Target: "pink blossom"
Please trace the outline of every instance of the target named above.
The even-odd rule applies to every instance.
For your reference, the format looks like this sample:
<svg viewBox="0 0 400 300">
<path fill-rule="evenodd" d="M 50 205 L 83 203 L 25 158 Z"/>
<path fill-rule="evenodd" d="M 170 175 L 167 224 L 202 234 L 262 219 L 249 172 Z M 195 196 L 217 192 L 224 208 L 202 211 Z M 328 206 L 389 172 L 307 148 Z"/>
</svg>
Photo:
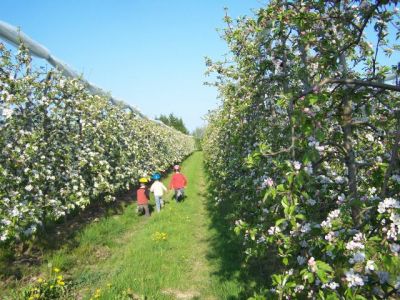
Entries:
<svg viewBox="0 0 400 300">
<path fill-rule="evenodd" d="M 274 184 L 274 182 L 272 178 L 268 177 L 265 181 L 266 184 L 270 187 L 272 187 Z"/>
<path fill-rule="evenodd" d="M 312 272 L 316 272 L 317 268 L 315 259 L 313 258 L 315 257 L 311 257 L 308 261 L 308 265 L 310 268 Z"/>
</svg>

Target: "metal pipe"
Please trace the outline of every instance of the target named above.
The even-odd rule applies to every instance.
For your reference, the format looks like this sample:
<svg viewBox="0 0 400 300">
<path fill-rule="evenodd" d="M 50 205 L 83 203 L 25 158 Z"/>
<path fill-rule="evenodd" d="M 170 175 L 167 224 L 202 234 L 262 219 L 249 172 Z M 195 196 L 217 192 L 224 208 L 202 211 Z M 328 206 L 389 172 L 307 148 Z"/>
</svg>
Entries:
<svg viewBox="0 0 400 300">
<path fill-rule="evenodd" d="M 111 96 L 102 89 L 80 77 L 78 73 L 76 72 L 66 64 L 52 55 L 48 49 L 25 34 L 21 32 L 19 28 L 13 26 L 3 21 L 0 21 L 0 38 L 8 42 L 17 47 L 19 46 L 21 42 L 27 47 L 32 55 L 45 60 L 50 64 L 57 69 L 61 71 L 64 76 L 75 79 L 79 79 L 88 89 L 92 94 L 103 96 L 110 97 L 109 101 L 115 105 L 120 105 L 141 117 L 146 119 L 148 118 L 144 115 L 137 109 L 127 104 L 122 101 Z"/>
</svg>

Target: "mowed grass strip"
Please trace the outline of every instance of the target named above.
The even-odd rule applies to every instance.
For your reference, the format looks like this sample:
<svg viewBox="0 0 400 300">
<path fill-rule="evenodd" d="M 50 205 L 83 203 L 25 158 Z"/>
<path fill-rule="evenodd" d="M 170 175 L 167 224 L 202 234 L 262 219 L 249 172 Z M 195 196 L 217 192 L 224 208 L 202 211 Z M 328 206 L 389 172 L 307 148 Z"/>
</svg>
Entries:
<svg viewBox="0 0 400 300">
<path fill-rule="evenodd" d="M 146 296 L 150 299 L 174 299 L 181 298 L 192 299 L 201 294 L 199 274 L 208 269 L 203 267 L 205 259 L 204 254 L 198 254 L 198 242 L 199 236 L 195 234 L 202 221 L 197 215 L 202 204 L 199 198 L 200 181 L 204 181 L 202 170 L 202 153 L 196 152 L 182 164 L 182 171 L 188 179 L 189 184 L 186 190 L 186 200 L 178 204 L 172 198 L 172 192 L 164 198 L 167 202 L 161 213 L 154 212 L 147 222 L 139 224 L 140 228 L 132 238 L 126 241 L 123 246 L 124 251 L 112 257 L 103 267 L 109 270 L 107 278 L 99 285 L 92 288 L 91 295 L 96 295 L 96 289 L 100 289 L 101 299 L 116 299 L 125 295 L 140 297 Z M 163 181 L 167 185 L 170 179 Z"/>
<path fill-rule="evenodd" d="M 136 204 L 129 204 L 118 214 L 103 218 L 91 223 L 78 233 L 75 238 L 62 249 L 46 254 L 45 263 L 36 270 L 36 276 L 46 277 L 51 267 L 58 267 L 68 283 L 68 299 L 145 299 L 217 299 L 239 299 L 243 289 L 239 276 L 239 272 L 235 254 L 237 250 L 225 236 L 220 228 L 228 229 L 222 216 L 215 215 L 214 205 L 207 197 L 207 190 L 201 152 L 196 152 L 183 163 L 182 170 L 189 182 L 186 192 L 186 200 L 177 204 L 172 198 L 172 191 L 165 195 L 166 205 L 159 214 L 154 209 L 150 218 L 136 215 Z M 171 176 L 162 180 L 167 187 Z M 153 195 L 150 203 L 154 206 Z"/>
<path fill-rule="evenodd" d="M 213 227 L 206 206 L 206 186 L 201 152 L 196 152 L 183 163 L 182 171 L 188 179 L 189 184 L 186 190 L 186 200 L 181 203 L 176 203 L 171 199 L 172 193 L 165 198 L 169 201 L 159 215 L 154 212 L 148 222 L 138 225 L 142 227 L 130 240 L 126 240 L 122 251 L 112 257 L 101 268 L 101 272 L 108 271 L 108 276 L 97 285 L 92 287 L 90 293 L 86 294 L 86 299 L 97 295 L 101 299 L 123 299 L 148 297 L 146 299 L 235 299 L 242 290 L 238 281 L 234 275 L 229 278 L 220 276 L 221 260 L 210 246 L 210 241 L 220 236 Z"/>
<path fill-rule="evenodd" d="M 59 268 L 62 275 L 66 278 L 68 282 L 73 282 L 73 286 L 67 289 L 74 289 L 81 286 L 87 286 L 97 283 L 99 279 L 106 276 L 107 272 L 104 275 L 101 270 L 97 271 L 96 266 L 109 259 L 116 252 L 120 250 L 123 239 L 127 239 L 134 234 L 135 230 L 141 228 L 139 224 L 148 221 L 137 216 L 136 211 L 136 205 L 132 205 L 133 201 L 119 208 L 121 211 L 117 214 L 113 208 L 107 213 L 108 217 L 97 218 L 83 228 L 76 232 L 71 239 L 61 242 L 63 246 L 58 250 L 43 249 L 40 259 L 43 263 L 39 265 L 31 265 L 21 264 L 17 266 L 21 275 L 21 280 L 10 281 L 0 289 L 0 299 L 17 299 L 21 290 L 25 288 L 30 284 L 35 282 L 37 278 L 48 278 L 55 268 Z M 72 293 L 68 293 L 69 297 Z"/>
</svg>

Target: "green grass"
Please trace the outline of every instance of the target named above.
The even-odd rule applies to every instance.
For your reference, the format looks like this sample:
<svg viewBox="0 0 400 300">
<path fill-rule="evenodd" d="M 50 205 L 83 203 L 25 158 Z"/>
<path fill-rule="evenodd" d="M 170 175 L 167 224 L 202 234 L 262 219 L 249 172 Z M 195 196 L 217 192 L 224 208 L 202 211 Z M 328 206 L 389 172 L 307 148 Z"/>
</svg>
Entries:
<svg viewBox="0 0 400 300">
<path fill-rule="evenodd" d="M 242 258 L 240 245 L 231 232 L 224 218 L 225 207 L 216 207 L 207 197 L 207 189 L 202 160 L 202 152 L 196 152 L 183 163 L 182 171 L 187 176 L 189 183 L 186 193 L 187 197 L 183 203 L 175 203 L 171 198 L 173 193 L 169 193 L 163 198 L 168 202 L 160 213 L 153 211 L 151 218 L 139 217 L 135 214 L 136 204 L 127 205 L 119 214 L 111 214 L 94 222 L 92 222 L 75 234 L 73 240 L 69 241 L 61 248 L 44 254 L 42 265 L 29 270 L 31 275 L 47 277 L 49 267 L 57 267 L 61 269 L 73 294 L 72 298 L 89 299 L 97 293 L 98 299 L 133 299 L 145 296 L 150 299 L 243 299 L 246 287 L 254 282 L 242 276 L 241 267 Z M 154 235 L 158 232 L 166 234 L 166 240 L 155 240 Z M 171 178 L 165 178 L 164 183 L 168 183 Z M 24 274 L 25 279 L 29 274 Z"/>
</svg>

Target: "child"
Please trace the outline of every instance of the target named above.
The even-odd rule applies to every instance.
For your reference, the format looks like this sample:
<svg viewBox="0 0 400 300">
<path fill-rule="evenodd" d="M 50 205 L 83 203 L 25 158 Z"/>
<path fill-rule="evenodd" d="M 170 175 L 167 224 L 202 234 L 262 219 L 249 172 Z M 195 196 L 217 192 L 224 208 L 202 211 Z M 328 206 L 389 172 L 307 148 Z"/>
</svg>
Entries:
<svg viewBox="0 0 400 300">
<path fill-rule="evenodd" d="M 139 183 L 140 181 L 140 187 L 137 191 L 137 198 L 138 212 L 144 209 L 146 217 L 150 216 L 148 202 L 149 204 L 149 192 L 146 186 L 147 181 L 148 182 L 147 178 L 140 178 Z"/>
<path fill-rule="evenodd" d="M 155 173 L 152 177 L 154 181 L 150 188 L 150 192 L 153 192 L 154 194 L 156 205 L 157 212 L 160 212 L 161 207 L 163 206 L 163 202 L 162 197 L 165 191 L 166 193 L 167 189 L 164 185 L 160 180 L 161 176 L 159 173 Z"/>
<path fill-rule="evenodd" d="M 184 175 L 180 173 L 180 166 L 175 164 L 174 169 L 175 173 L 173 175 L 170 183 L 169 186 L 170 190 L 172 187 L 175 191 L 175 192 L 174 196 L 177 202 L 184 198 L 184 188 L 185 188 L 187 184 L 187 180 L 185 176 Z"/>
</svg>

